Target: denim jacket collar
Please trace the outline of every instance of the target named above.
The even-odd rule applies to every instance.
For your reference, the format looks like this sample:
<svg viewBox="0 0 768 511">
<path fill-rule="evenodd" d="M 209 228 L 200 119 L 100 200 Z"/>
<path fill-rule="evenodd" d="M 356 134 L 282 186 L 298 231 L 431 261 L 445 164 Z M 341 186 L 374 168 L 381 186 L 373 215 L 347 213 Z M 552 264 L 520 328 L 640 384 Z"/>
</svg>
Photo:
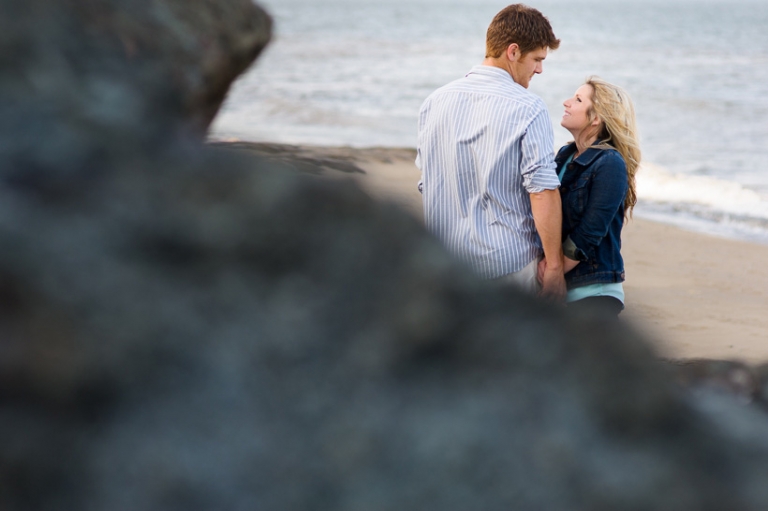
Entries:
<svg viewBox="0 0 768 511">
<path fill-rule="evenodd" d="M 589 148 L 572 161 L 582 166 L 589 166 L 603 151 L 594 147 L 594 146 L 598 145 L 603 141 L 597 140 L 593 143 L 593 147 Z M 577 149 L 574 141 L 561 150 L 557 157 L 558 166 L 562 164 L 570 155 L 575 154 Z"/>
</svg>

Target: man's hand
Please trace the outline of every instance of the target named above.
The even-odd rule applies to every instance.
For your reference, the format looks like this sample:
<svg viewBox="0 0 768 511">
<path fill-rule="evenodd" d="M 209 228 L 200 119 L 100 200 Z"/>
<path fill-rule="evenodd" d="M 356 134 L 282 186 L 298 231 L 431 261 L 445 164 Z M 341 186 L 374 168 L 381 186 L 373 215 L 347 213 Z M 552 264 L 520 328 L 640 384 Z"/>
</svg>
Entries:
<svg viewBox="0 0 768 511">
<path fill-rule="evenodd" d="M 543 287 L 538 296 L 556 301 L 564 301 L 566 293 L 562 247 L 562 212 L 559 190 L 555 189 L 530 194 L 532 212 L 537 231 L 541 240 L 545 258 L 544 268 L 540 268 L 540 282 Z"/>
<path fill-rule="evenodd" d="M 537 277 L 542 288 L 538 295 L 545 299 L 560 302 L 564 301 L 567 293 L 562 264 L 558 261 L 554 264 L 547 264 L 547 259 L 542 259 L 538 265 Z"/>
<path fill-rule="evenodd" d="M 546 267 L 546 259 L 542 258 L 539 262 L 537 266 L 537 279 L 539 284 L 541 285 L 543 281 L 543 277 Z"/>
</svg>

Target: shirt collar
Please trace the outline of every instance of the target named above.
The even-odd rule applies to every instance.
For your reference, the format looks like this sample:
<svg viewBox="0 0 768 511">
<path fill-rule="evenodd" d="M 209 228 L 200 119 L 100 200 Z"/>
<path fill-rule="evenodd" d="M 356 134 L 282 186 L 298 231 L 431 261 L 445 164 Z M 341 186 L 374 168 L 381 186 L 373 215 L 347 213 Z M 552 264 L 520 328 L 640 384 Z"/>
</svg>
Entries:
<svg viewBox="0 0 768 511">
<path fill-rule="evenodd" d="M 464 76 L 468 76 L 472 74 L 476 74 L 500 78 L 504 78 L 508 79 L 514 83 L 516 83 L 507 71 L 501 68 L 495 66 L 483 65 L 477 65 L 472 67 L 472 69 Z"/>
</svg>

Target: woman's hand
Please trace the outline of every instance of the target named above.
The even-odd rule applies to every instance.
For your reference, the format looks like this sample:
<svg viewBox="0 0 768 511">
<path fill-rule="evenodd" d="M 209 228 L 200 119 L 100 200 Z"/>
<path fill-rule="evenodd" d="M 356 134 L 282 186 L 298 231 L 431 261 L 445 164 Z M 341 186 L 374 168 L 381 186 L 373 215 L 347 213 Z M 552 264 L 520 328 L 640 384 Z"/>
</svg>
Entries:
<svg viewBox="0 0 768 511">
<path fill-rule="evenodd" d="M 543 285 L 544 277 L 547 267 L 546 259 L 542 257 L 541 261 L 539 261 L 537 269 L 537 279 L 540 285 Z M 578 265 L 579 261 L 571 259 L 567 257 L 563 257 L 563 265 L 564 275 L 570 271 Z"/>
<path fill-rule="evenodd" d="M 566 256 L 565 255 L 563 259 L 564 261 L 564 273 L 568 273 L 569 272 L 577 266 L 580 262 L 581 261 L 571 259 Z"/>
</svg>

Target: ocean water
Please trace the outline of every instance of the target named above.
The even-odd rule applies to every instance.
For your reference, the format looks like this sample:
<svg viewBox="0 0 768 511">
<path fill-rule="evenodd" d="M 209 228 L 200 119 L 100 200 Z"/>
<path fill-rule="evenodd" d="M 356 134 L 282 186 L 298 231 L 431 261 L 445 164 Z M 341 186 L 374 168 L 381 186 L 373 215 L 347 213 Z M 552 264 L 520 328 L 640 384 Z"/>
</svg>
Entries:
<svg viewBox="0 0 768 511">
<path fill-rule="evenodd" d="M 543 74 L 533 78 L 530 89 L 544 99 L 550 110 L 557 148 L 569 139 L 569 133 L 559 126 L 563 102 L 591 74 L 625 86 L 636 103 L 644 164 L 638 176 L 638 215 L 714 234 L 768 243 L 768 59 L 768 0 L 614 0 L 610 2 L 586 0 L 544 0 L 527 2 L 547 15 L 562 46 L 547 57 Z M 237 81 L 211 129 L 210 138 L 329 145 L 415 147 L 417 114 L 422 101 L 436 88 L 463 75 L 483 59 L 485 30 L 492 17 L 507 3 L 482 0 L 262 0 L 262 4 L 275 18 L 275 38 L 254 66 Z"/>
</svg>

